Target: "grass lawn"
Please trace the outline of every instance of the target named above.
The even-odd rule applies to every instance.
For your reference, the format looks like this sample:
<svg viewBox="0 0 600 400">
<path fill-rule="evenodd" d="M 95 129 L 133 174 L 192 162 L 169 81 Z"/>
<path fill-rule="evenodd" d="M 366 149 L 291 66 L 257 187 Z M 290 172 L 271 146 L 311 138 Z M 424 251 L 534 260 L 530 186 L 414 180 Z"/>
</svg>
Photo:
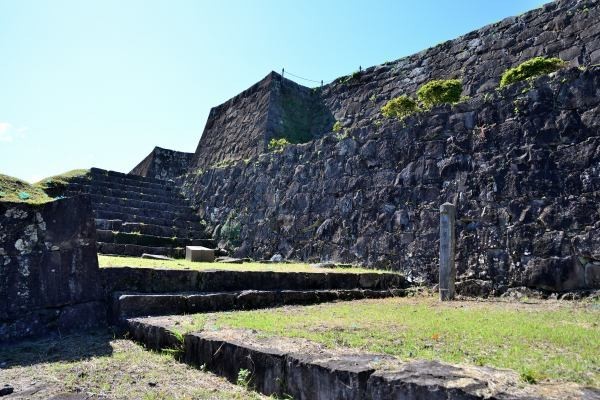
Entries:
<svg viewBox="0 0 600 400">
<path fill-rule="evenodd" d="M 223 378 L 195 369 L 177 361 L 169 354 L 148 351 L 131 341 L 113 338 L 112 334 L 106 331 L 96 333 L 65 336 L 61 338 L 31 341 L 0 347 L 0 385 L 9 384 L 14 388 L 14 393 L 5 398 L 10 399 L 47 399 L 59 394 L 70 393 L 85 394 L 94 398 L 156 400 L 177 399 L 265 399 L 267 398 L 230 383 Z"/>
<path fill-rule="evenodd" d="M 203 262 L 191 262 L 184 259 L 170 260 L 162 261 L 164 260 L 143 259 L 139 257 L 126 257 L 98 255 L 98 258 L 100 267 L 121 267 L 125 266 L 134 267 L 163 268 L 203 270 L 213 270 L 252 271 L 298 272 L 312 272 L 316 273 L 329 272 L 349 272 L 354 273 L 375 272 L 382 273 L 387 271 L 358 268 L 317 268 L 305 263 L 289 263 L 266 264 L 255 262 L 246 262 L 242 264 L 213 263 Z"/>
<path fill-rule="evenodd" d="M 568 302 L 548 301 L 528 304 L 515 302 L 493 301 L 459 301 L 440 304 L 435 297 L 419 296 L 415 297 L 333 303 L 311 306 L 194 315 L 192 324 L 182 327 L 187 331 L 224 327 L 251 329 L 268 336 L 272 335 L 305 338 L 333 347 L 350 347 L 372 352 L 391 354 L 402 359 L 436 359 L 452 363 L 483 365 L 512 369 L 518 371 L 526 382 L 534 382 L 546 379 L 568 381 L 600 387 L 600 304 L 596 302 Z"/>
</svg>

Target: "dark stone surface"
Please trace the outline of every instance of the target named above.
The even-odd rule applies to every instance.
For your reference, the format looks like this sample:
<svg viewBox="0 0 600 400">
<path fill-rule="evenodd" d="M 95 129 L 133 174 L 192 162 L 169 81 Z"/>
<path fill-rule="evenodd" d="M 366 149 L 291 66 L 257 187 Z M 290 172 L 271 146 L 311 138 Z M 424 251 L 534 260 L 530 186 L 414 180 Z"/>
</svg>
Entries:
<svg viewBox="0 0 600 400">
<path fill-rule="evenodd" d="M 331 261 L 395 269 L 414 281 L 436 283 L 439 233 L 439 205 L 448 201 L 457 205 L 457 281 L 476 280 L 491 282 L 494 293 L 501 288 L 526 285 L 545 290 L 558 291 L 595 287 L 595 267 L 589 267 L 586 280 L 585 266 L 600 261 L 600 243 L 597 233 L 600 216 L 596 205 L 600 200 L 600 126 L 595 117 L 600 106 L 600 67 L 591 67 L 586 70 L 572 68 L 528 82 L 517 83 L 499 92 L 480 94 L 454 106 L 441 106 L 399 122 L 390 120 L 350 129 L 345 139 L 330 135 L 306 144 L 287 147 L 283 152 L 262 155 L 251 162 L 206 171 L 201 175 L 189 176 L 183 191 L 199 208 L 201 215 L 218 236 L 224 221 L 233 219 L 241 228 L 236 242 L 220 236 L 220 245 L 233 246 L 232 256 L 268 259 L 274 254 L 310 262 Z"/>
<path fill-rule="evenodd" d="M 168 293 L 163 294 L 137 293 L 128 293 L 114 292 L 111 297 L 111 320 L 116 323 L 126 318 L 188 314 L 278 307 L 283 305 L 302 304 L 312 304 L 331 301 L 346 301 L 358 299 L 406 296 L 404 289 L 381 290 L 342 289 L 340 290 L 293 290 L 271 291 L 248 290 L 239 292 L 198 293 Z"/>
<path fill-rule="evenodd" d="M 216 270 L 202 271 L 146 268 L 124 267 L 102 268 L 100 271 L 105 293 L 120 292 L 162 293 L 185 292 L 214 292 L 256 290 L 305 290 L 340 289 L 374 289 L 383 290 L 395 288 L 404 289 L 410 286 L 404 277 L 398 274 L 390 273 L 377 274 L 286 272 L 258 271 L 234 271 Z"/>
<path fill-rule="evenodd" d="M 188 153 L 171 150 L 158 147 L 155 147 L 152 151 L 146 158 L 130 171 L 130 174 L 164 180 L 172 180 L 186 173 L 194 157 L 194 153 Z"/>
<path fill-rule="evenodd" d="M 324 106 L 318 93 L 282 77 L 274 71 L 265 78 L 243 92 L 219 106 L 212 108 L 198 146 L 189 172 L 193 174 L 198 170 L 212 167 L 219 163 L 224 164 L 247 159 L 267 151 L 268 143 L 271 138 L 287 138 L 290 143 L 305 142 L 330 130 L 334 122 L 330 113 Z"/>
<path fill-rule="evenodd" d="M 81 196 L 59 200 L 39 205 L 33 205 L 21 203 L 0 203 L 0 340 L 8 340 L 58 331 L 64 332 L 72 329 L 89 327 L 105 323 L 106 313 L 103 303 L 96 249 L 94 222 L 89 198 Z"/>
</svg>

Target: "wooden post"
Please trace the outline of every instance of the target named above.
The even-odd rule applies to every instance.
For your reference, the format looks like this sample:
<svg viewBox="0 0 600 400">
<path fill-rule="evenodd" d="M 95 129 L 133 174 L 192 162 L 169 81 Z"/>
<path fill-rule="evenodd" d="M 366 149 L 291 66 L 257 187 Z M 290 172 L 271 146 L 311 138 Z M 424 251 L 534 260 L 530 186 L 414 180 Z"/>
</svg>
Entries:
<svg viewBox="0 0 600 400">
<path fill-rule="evenodd" d="M 454 205 L 450 203 L 443 203 L 440 208 L 440 247 L 439 286 L 440 300 L 445 301 L 452 300 L 455 295 L 455 278 L 456 274 L 455 257 L 455 220 L 456 210 Z"/>
</svg>

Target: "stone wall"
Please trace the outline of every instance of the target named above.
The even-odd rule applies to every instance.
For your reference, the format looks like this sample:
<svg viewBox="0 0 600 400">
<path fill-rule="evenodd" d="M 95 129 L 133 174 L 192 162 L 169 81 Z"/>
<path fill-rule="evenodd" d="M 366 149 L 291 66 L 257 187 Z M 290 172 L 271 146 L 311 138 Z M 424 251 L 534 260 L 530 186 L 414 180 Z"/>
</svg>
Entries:
<svg viewBox="0 0 600 400">
<path fill-rule="evenodd" d="M 282 77 L 272 71 L 268 76 L 242 93 L 211 110 L 203 133 L 195 153 L 192 169 L 205 169 L 220 163 L 224 165 L 233 161 L 242 160 L 266 152 L 270 138 L 286 138 L 293 143 L 305 142 L 314 138 L 316 134 L 321 134 L 329 130 L 333 124 L 333 118 L 324 106 L 317 92 Z"/>
<path fill-rule="evenodd" d="M 180 152 L 173 150 L 155 147 L 151 153 L 130 172 L 130 174 L 165 180 L 174 179 L 186 173 L 192 162 L 195 153 Z"/>
<path fill-rule="evenodd" d="M 459 279 L 464 284 L 475 281 L 482 287 L 502 291 L 511 286 L 527 286 L 558 291 L 600 286 L 600 118 L 600 67 L 584 70 L 573 68 L 532 81 L 515 84 L 501 91 L 475 95 L 467 101 L 453 106 L 444 106 L 410 117 L 403 122 L 385 120 L 346 130 L 343 134 L 330 134 L 309 143 L 289 146 L 281 153 L 264 154 L 228 167 L 211 169 L 199 175 L 189 175 L 183 189 L 185 195 L 196 203 L 206 221 L 214 227 L 215 235 L 235 248 L 236 255 L 263 258 L 278 253 L 292 259 L 351 262 L 400 270 L 415 281 L 436 282 L 439 227 L 439 205 L 449 200 L 457 205 L 457 264 Z"/>
<path fill-rule="evenodd" d="M 309 89 L 286 79 L 273 72 L 261 81 L 223 104 L 212 109 L 194 157 L 193 167 L 202 169 L 251 157 L 266 151 L 268 140 L 274 137 L 289 137 L 292 143 L 305 142 L 328 132 L 336 119 L 346 127 L 365 126 L 380 116 L 380 109 L 388 100 L 402 94 L 413 95 L 422 84 L 434 79 L 458 78 L 463 81 L 463 94 L 471 96 L 496 89 L 503 71 L 535 56 L 561 57 L 573 66 L 600 64 L 600 0 L 559 0 L 518 16 L 508 18 L 410 56 L 339 78 L 322 88 Z"/>
<path fill-rule="evenodd" d="M 64 332 L 74 328 L 81 329 L 105 323 L 106 314 L 100 282 L 95 237 L 95 228 L 89 198 L 81 196 L 62 199 L 40 205 L 0 202 L 0 341 L 46 334 L 52 332 Z"/>
<path fill-rule="evenodd" d="M 405 58 L 366 69 L 361 73 L 339 78 L 331 84 L 324 87 L 322 97 L 324 102 L 336 119 L 348 127 L 366 125 L 373 119 L 378 118 L 380 109 L 389 99 L 404 94 L 413 95 L 422 84 L 434 79 L 458 78 L 463 81 L 463 94 L 470 96 L 496 89 L 503 71 L 535 56 L 559 57 L 574 66 L 600 64 L 600 2 L 596 0 L 559 0 L 518 16 L 505 19 Z"/>
</svg>

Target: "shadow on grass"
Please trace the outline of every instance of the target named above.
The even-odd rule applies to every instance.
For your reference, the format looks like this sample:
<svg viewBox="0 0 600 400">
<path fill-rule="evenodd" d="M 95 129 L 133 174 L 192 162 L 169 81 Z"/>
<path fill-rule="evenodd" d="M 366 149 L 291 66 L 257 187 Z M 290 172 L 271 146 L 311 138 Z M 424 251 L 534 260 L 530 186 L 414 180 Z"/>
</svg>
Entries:
<svg viewBox="0 0 600 400">
<path fill-rule="evenodd" d="M 116 336 L 109 328 L 100 328 L 96 330 L 73 334 L 37 339 L 31 339 L 13 343 L 4 343 L 0 344 L 0 370 L 18 366 L 27 366 L 42 363 L 46 363 L 62 361 L 75 361 L 88 359 L 93 357 L 106 356 L 112 355 L 113 350 L 109 342 Z"/>
</svg>

